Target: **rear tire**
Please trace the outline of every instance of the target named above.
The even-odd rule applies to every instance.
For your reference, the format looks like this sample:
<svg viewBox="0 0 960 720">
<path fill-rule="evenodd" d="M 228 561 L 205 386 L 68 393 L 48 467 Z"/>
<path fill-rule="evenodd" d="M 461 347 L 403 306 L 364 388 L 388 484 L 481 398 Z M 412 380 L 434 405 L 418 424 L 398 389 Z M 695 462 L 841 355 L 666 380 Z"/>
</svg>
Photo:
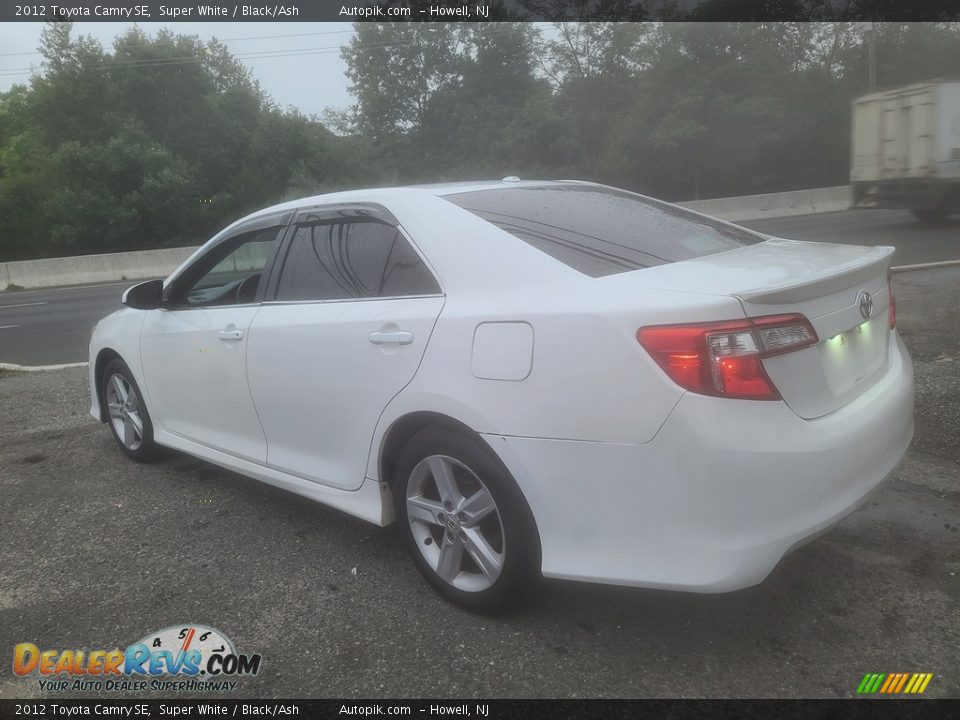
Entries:
<svg viewBox="0 0 960 720">
<path fill-rule="evenodd" d="M 431 586 L 447 600 L 474 610 L 489 612 L 502 609 L 516 602 L 520 596 L 539 576 L 539 540 L 528 505 L 509 473 L 489 446 L 479 438 L 439 428 L 428 428 L 410 439 L 398 458 L 393 490 L 396 516 L 410 554 L 417 568 Z"/>
<path fill-rule="evenodd" d="M 108 417 L 107 423 L 110 427 L 115 439 L 123 452 L 136 462 L 148 462 L 158 458 L 159 450 L 153 439 L 153 426 L 142 393 L 128 366 L 118 358 L 108 363 L 101 377 L 101 398 L 107 411 Z"/>
</svg>

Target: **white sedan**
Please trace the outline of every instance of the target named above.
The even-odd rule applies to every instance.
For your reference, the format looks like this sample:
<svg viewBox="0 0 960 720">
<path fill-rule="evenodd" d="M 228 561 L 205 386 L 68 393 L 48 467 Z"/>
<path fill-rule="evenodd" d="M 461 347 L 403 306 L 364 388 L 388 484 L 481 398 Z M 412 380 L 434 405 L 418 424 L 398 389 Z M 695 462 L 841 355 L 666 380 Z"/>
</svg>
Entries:
<svg viewBox="0 0 960 720">
<path fill-rule="evenodd" d="M 501 605 L 537 576 L 702 592 L 729 591 L 761 582 L 788 551 L 857 508 L 900 462 L 914 434 L 912 364 L 897 331 L 888 268 L 893 250 L 775 239 L 624 190 L 580 182 L 506 181 L 343 192 L 289 202 L 254 213 L 217 234 L 164 281 L 143 282 L 124 293 L 125 308 L 98 322 L 90 346 L 91 414 L 110 426 L 121 449 L 136 461 L 152 458 L 159 446 L 176 449 L 382 525 L 397 521 L 418 569 L 445 598 L 480 609 Z"/>
</svg>

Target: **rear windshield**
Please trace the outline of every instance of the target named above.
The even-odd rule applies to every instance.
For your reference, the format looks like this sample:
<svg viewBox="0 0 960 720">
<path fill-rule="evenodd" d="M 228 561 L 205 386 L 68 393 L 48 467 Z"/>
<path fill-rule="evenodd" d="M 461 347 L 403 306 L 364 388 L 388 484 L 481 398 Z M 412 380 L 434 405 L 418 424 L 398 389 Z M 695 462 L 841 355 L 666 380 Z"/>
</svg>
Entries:
<svg viewBox="0 0 960 720">
<path fill-rule="evenodd" d="M 446 195 L 445 199 L 490 222 L 574 269 L 592 277 L 599 277 L 703 256 L 761 242 L 763 238 L 752 233 L 693 215 L 673 206 L 658 203 L 634 194 L 609 188 L 583 185 L 552 185 L 482 190 Z"/>
</svg>

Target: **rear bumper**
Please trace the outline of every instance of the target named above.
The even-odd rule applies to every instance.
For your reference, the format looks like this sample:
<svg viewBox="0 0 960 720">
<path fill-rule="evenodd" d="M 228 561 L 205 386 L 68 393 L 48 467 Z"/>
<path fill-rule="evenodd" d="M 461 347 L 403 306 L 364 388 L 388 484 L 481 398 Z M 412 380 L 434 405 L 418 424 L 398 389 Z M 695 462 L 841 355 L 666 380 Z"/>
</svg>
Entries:
<svg viewBox="0 0 960 720">
<path fill-rule="evenodd" d="M 541 537 L 544 576 L 616 584 L 704 592 L 730 591 L 761 582 L 789 550 L 853 512 L 896 469 L 913 436 L 913 381 L 911 361 L 897 334 L 891 333 L 890 366 L 884 379 L 843 409 L 816 420 L 803 420 L 781 402 L 737 401 L 686 393 L 653 441 L 640 445 L 484 436 L 517 479 L 531 506 Z"/>
</svg>

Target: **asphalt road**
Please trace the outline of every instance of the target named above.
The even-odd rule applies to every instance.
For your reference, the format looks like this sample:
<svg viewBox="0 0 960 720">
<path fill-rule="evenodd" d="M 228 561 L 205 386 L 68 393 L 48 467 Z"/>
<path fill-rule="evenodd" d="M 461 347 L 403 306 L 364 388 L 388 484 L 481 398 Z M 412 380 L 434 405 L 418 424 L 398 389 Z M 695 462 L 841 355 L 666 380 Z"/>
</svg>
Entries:
<svg viewBox="0 0 960 720">
<path fill-rule="evenodd" d="M 906 265 L 960 259 L 960 217 L 954 216 L 945 223 L 933 226 L 926 226 L 917 222 L 908 211 L 894 210 L 854 210 L 850 211 L 752 221 L 741 224 L 768 234 L 791 239 L 864 245 L 890 245 L 896 248 L 894 265 Z"/>
<path fill-rule="evenodd" d="M 48 365 L 86 361 L 92 328 L 99 319 L 121 307 L 120 298 L 124 290 L 133 284 L 127 281 L 115 284 L 46 289 L 0 293 L 0 362 L 24 365 Z"/>
<path fill-rule="evenodd" d="M 45 365 L 86 361 L 90 329 L 102 317 L 119 308 L 122 290 L 134 283 L 126 282 L 112 285 L 0 293 L 0 362 L 28 365 Z M 868 245 L 894 245 L 897 249 L 894 262 L 901 265 L 956 259 L 960 259 L 960 219 L 954 219 L 942 225 L 931 227 L 920 226 L 907 211 L 859 210 L 748 222 L 742 224 L 770 234 L 795 239 Z"/>
<path fill-rule="evenodd" d="M 433 594 L 411 566 L 393 529 L 381 529 L 177 453 L 152 465 L 135 465 L 116 448 L 108 429 L 89 418 L 83 368 L 40 373 L 0 373 L 0 654 L 0 698 L 58 697 L 11 672 L 10 651 L 16 642 L 35 642 L 42 648 L 113 649 L 171 625 L 203 623 L 226 632 L 241 652 L 262 654 L 261 674 L 242 680 L 232 697 L 851 697 L 866 672 L 931 672 L 928 697 L 960 697 L 960 446 L 960 267 L 899 274 L 900 328 L 914 358 L 917 387 L 917 435 L 903 467 L 866 508 L 786 558 L 761 585 L 731 594 L 699 595 L 549 582 L 526 605 L 503 617 L 484 617 L 448 605 Z"/>
</svg>

